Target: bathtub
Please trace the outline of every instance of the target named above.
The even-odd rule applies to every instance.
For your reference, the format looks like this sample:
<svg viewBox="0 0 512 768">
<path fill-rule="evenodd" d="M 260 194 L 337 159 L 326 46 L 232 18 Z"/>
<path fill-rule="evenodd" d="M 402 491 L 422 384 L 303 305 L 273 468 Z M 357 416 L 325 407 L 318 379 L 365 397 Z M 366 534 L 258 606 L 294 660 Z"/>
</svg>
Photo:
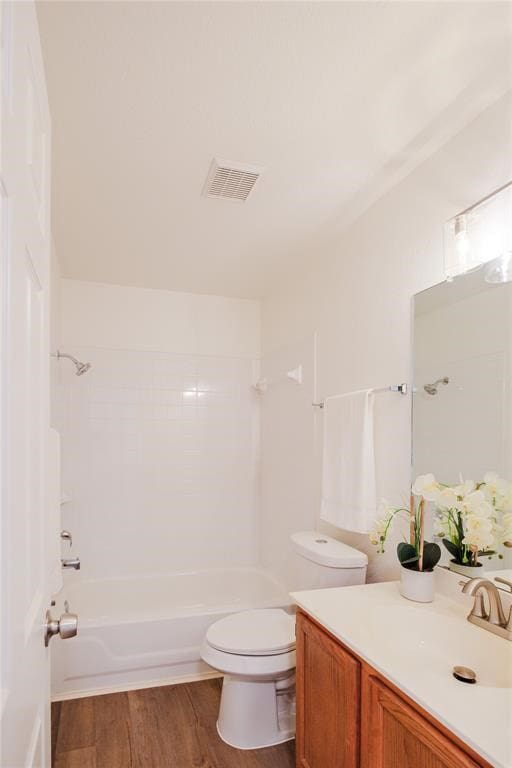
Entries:
<svg viewBox="0 0 512 768">
<path fill-rule="evenodd" d="M 57 636 L 51 643 L 52 701 L 187 681 L 219 675 L 200 659 L 199 646 L 209 625 L 232 612 L 261 607 L 290 607 L 290 595 L 264 570 L 256 568 L 235 568 L 113 579 L 73 581 L 72 575 L 57 598 L 53 611 L 55 616 L 64 610 L 64 600 L 69 601 L 70 610 L 79 614 L 79 628 L 77 637 L 63 641 Z"/>
</svg>

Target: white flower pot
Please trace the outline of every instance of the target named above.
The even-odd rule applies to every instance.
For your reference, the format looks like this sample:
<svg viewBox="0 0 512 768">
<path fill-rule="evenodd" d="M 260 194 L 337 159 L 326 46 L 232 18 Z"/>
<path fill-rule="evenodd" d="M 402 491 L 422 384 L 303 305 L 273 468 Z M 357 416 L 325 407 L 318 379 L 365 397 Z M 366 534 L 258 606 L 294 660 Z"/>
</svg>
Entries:
<svg viewBox="0 0 512 768">
<path fill-rule="evenodd" d="M 479 563 L 475 566 L 464 565 L 456 563 L 454 560 L 451 560 L 448 566 L 450 570 L 458 573 L 469 578 L 481 577 L 482 573 L 482 565 L 483 564 Z"/>
<path fill-rule="evenodd" d="M 409 569 L 401 566 L 400 592 L 402 596 L 412 601 L 425 603 L 433 601 L 435 584 L 434 579 L 434 571 L 424 571 L 422 572 Z"/>
</svg>

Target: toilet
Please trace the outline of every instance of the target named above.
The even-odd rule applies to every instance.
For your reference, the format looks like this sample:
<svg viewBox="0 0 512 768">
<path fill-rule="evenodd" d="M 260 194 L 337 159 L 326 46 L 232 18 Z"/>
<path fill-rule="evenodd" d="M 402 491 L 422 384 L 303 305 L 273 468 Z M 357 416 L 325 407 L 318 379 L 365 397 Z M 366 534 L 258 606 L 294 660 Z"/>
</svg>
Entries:
<svg viewBox="0 0 512 768">
<path fill-rule="evenodd" d="M 231 746 L 241 749 L 254 749 L 270 746 L 292 739 L 295 734 L 295 616 L 281 608 L 271 608 L 243 611 L 221 619 L 210 626 L 201 646 L 201 657 L 210 666 L 223 673 L 224 677 L 217 727 L 220 737 Z M 346 586 L 366 583 L 367 555 L 349 546 L 314 530 L 291 534 L 291 582 L 296 590 Z"/>
</svg>

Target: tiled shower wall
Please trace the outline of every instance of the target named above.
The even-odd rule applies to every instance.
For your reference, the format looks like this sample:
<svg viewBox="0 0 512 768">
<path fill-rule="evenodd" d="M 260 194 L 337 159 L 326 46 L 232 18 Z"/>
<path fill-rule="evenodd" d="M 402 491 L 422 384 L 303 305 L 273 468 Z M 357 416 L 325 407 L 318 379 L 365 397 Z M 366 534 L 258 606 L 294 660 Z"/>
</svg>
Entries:
<svg viewBox="0 0 512 768">
<path fill-rule="evenodd" d="M 259 401 L 252 385 L 258 376 L 258 359 L 213 355 L 110 349 L 100 349 L 89 346 L 73 346 L 70 353 L 93 364 L 89 373 L 77 378 L 70 362 L 59 361 L 55 418 L 62 434 L 63 489 L 72 499 L 62 507 L 62 524 L 73 532 L 74 552 L 81 557 L 82 570 L 72 578 L 94 578 L 255 564 L 258 558 L 257 523 L 257 487 L 259 428 Z"/>
</svg>

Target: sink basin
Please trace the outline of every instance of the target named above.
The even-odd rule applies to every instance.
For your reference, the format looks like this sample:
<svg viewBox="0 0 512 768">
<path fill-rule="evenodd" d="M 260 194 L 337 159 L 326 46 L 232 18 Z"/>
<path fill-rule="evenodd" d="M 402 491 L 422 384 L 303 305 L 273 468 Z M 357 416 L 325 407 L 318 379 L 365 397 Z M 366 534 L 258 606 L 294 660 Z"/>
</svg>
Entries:
<svg viewBox="0 0 512 768">
<path fill-rule="evenodd" d="M 418 606 L 404 602 L 400 605 L 380 606 L 373 612 L 377 623 L 381 628 L 385 624 L 394 626 L 399 632 L 383 634 L 380 640 L 383 650 L 417 666 L 419 661 L 433 675 L 451 675 L 454 665 L 467 666 L 474 670 L 477 676 L 477 685 L 496 688 L 512 688 L 512 643 L 468 622 L 465 613 L 457 613 L 437 604 Z"/>
</svg>

